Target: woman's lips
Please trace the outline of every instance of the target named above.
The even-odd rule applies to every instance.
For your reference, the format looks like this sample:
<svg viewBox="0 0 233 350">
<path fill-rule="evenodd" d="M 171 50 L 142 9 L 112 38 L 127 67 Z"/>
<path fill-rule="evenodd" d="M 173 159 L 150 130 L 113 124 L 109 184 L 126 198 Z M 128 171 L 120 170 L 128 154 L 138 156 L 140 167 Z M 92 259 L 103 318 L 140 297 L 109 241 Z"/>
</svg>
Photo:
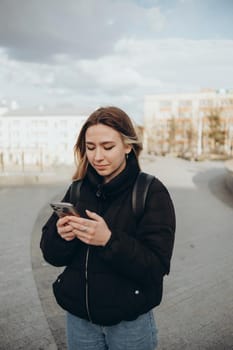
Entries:
<svg viewBox="0 0 233 350">
<path fill-rule="evenodd" d="M 106 169 L 107 165 L 94 165 L 95 168 L 99 170 L 103 170 Z"/>
</svg>

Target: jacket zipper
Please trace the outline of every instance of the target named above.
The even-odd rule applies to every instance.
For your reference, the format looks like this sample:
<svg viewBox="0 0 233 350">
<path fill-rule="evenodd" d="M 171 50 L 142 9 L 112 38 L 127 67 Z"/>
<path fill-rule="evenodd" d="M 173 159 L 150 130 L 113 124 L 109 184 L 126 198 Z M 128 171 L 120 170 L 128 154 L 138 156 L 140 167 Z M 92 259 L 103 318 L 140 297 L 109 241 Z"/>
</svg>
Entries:
<svg viewBox="0 0 233 350">
<path fill-rule="evenodd" d="M 85 266 L 85 271 L 86 287 L 86 293 L 85 297 L 86 301 L 86 307 L 89 320 L 89 321 L 93 322 L 92 321 L 90 314 L 89 304 L 88 297 L 88 265 L 89 255 L 90 247 L 88 246 L 86 255 Z"/>
</svg>

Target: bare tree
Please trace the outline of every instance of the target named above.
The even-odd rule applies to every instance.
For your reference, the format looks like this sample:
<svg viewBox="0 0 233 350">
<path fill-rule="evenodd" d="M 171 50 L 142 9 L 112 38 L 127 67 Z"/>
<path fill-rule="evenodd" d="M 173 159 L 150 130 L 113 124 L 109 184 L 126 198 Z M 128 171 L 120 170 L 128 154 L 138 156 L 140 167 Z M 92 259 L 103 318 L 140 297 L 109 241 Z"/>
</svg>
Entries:
<svg viewBox="0 0 233 350">
<path fill-rule="evenodd" d="M 225 123 L 223 121 L 221 117 L 221 110 L 219 109 L 212 109 L 207 116 L 208 129 L 207 134 L 208 137 L 211 142 L 210 147 L 210 152 L 212 153 L 219 154 L 224 153 L 224 146 L 227 134 L 226 131 Z"/>
<path fill-rule="evenodd" d="M 193 125 L 192 120 L 189 120 L 189 122 L 188 126 L 186 130 L 187 143 L 188 151 L 193 157 L 195 153 L 195 151 L 194 147 L 196 147 L 196 144 L 195 144 L 197 136 L 197 131 L 195 129 Z"/>
<path fill-rule="evenodd" d="M 168 119 L 168 138 L 169 152 L 173 152 L 175 150 L 176 138 L 177 131 L 178 127 L 177 128 L 177 123 L 174 117 Z"/>
</svg>

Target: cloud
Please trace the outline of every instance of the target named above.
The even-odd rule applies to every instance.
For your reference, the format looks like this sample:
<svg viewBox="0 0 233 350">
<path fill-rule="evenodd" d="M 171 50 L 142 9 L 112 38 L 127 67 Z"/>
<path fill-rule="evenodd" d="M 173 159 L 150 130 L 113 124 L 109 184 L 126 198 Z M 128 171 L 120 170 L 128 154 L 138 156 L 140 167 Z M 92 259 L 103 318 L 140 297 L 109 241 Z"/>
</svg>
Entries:
<svg viewBox="0 0 233 350">
<path fill-rule="evenodd" d="M 51 61 L 55 55 L 62 54 L 66 54 L 71 55 L 76 58 L 97 58 L 107 54 L 111 53 L 115 42 L 123 37 L 152 35 L 163 28 L 165 21 L 158 7 L 146 8 L 140 6 L 132 1 L 94 0 L 48 0 L 41 2 L 34 0 L 1 0 L 0 5 L 0 46 L 4 47 L 12 58 L 27 61 L 46 62 Z"/>
<path fill-rule="evenodd" d="M 180 1 L 124 0 L 49 0 L 41 2 L 34 0 L 0 0 L 0 89 L 2 96 L 19 100 L 24 105 L 40 103 L 45 104 L 75 104 L 79 109 L 94 108 L 99 105 L 114 104 L 132 111 L 140 117 L 143 113 L 143 95 L 164 92 L 180 92 L 197 90 L 201 87 L 232 87 L 233 65 L 233 40 L 229 39 L 215 40 L 224 36 L 224 23 L 229 23 L 230 14 L 217 11 L 217 0 L 212 0 L 211 12 L 200 0 L 190 1 Z M 227 39 L 231 31 L 227 31 Z M 225 5 L 228 1 L 222 0 Z"/>
<path fill-rule="evenodd" d="M 150 27 L 156 31 L 154 32 L 161 32 L 166 26 L 166 19 L 164 15 L 163 16 L 159 7 L 153 7 L 146 11 L 146 16 Z"/>
<path fill-rule="evenodd" d="M 203 87 L 220 88 L 218 87 L 232 88 L 233 64 L 233 40 L 200 40 L 174 39 L 162 39 L 158 40 L 152 39 L 121 39 L 116 42 L 111 53 L 93 60 L 88 58 L 78 59 L 68 55 L 58 55 L 53 63 L 46 63 L 42 64 L 30 62 L 20 62 L 10 58 L 2 51 L 0 55 L 0 72 L 3 78 L 0 90 L 5 92 L 8 96 L 13 93 L 15 98 L 20 97 L 27 102 L 33 102 L 54 104 L 71 103 L 83 109 L 87 108 L 92 109 L 100 105 L 114 104 L 133 112 L 139 119 L 143 113 L 143 95 L 165 92 L 171 93 L 198 90 Z"/>
<path fill-rule="evenodd" d="M 5 48 L 10 58 L 23 61 L 44 63 L 51 62 L 57 55 L 67 55 L 77 59 L 96 59 L 113 53 L 115 44 L 121 40 L 127 39 L 143 40 L 141 39 L 178 38 L 194 39 L 231 38 L 233 34 L 232 19 L 233 1 L 224 0 L 220 2 L 216 0 L 208 0 L 204 2 L 200 0 L 182 0 L 177 1 L 145 0 L 50 0 L 43 1 L 33 0 L 0 0 L 0 47 Z"/>
</svg>

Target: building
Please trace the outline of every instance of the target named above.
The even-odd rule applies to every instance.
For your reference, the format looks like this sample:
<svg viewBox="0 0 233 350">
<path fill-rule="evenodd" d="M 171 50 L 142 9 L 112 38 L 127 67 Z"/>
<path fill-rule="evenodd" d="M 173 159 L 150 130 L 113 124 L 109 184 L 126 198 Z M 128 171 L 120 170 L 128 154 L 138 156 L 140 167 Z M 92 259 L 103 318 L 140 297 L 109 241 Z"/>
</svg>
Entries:
<svg viewBox="0 0 233 350">
<path fill-rule="evenodd" d="M 78 134 L 84 121 L 88 117 L 74 112 L 68 112 L 37 110 L 14 110 L 8 111 L 4 109 L 0 115 L 0 167 L 2 170 L 11 169 L 26 169 L 30 164 L 31 168 L 36 167 L 42 169 L 59 164 L 74 164 L 73 148 Z"/>
<path fill-rule="evenodd" d="M 161 154 L 174 153 L 178 155 L 182 155 L 186 153 L 191 153 L 193 157 L 198 157 L 204 154 L 217 153 L 232 156 L 233 142 L 233 91 L 206 89 L 196 93 L 170 94 L 161 94 L 146 96 L 144 106 L 145 145 L 149 153 Z"/>
</svg>

